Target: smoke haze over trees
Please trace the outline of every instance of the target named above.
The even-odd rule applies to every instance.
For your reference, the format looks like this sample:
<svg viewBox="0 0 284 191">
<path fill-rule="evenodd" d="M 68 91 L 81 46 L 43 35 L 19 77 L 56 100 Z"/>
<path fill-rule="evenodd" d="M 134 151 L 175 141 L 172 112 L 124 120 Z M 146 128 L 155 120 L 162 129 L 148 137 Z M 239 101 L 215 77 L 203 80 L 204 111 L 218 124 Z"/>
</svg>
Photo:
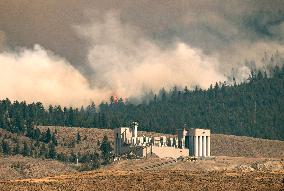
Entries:
<svg viewBox="0 0 284 191">
<path fill-rule="evenodd" d="M 283 124 L 284 114 L 284 105 L 283 101 L 284 89 L 284 67 L 275 66 L 271 69 L 269 77 L 266 72 L 256 70 L 252 70 L 248 82 L 239 84 L 228 85 L 224 83 L 217 83 L 213 84 L 206 90 L 197 87 L 193 90 L 189 90 L 186 86 L 183 90 L 175 87 L 168 91 L 161 89 L 158 95 L 154 95 L 146 102 L 136 105 L 126 102 L 121 99 L 117 99 L 111 98 L 109 103 L 104 102 L 97 106 L 94 103 L 86 107 L 79 108 L 55 106 L 50 105 L 46 110 L 40 102 L 29 104 L 25 102 L 17 102 L 12 103 L 8 99 L 0 101 L 0 127 L 15 133 L 23 133 L 30 137 L 41 138 L 45 143 L 53 142 L 52 134 L 48 131 L 42 136 L 36 128 L 31 131 L 31 126 L 42 125 L 49 125 L 83 127 L 112 128 L 128 125 L 133 121 L 139 122 L 141 130 L 169 133 L 175 134 L 176 130 L 185 126 L 188 128 L 192 127 L 207 128 L 211 129 L 215 133 L 220 133 L 250 136 L 264 138 L 284 140 Z M 77 136 L 75 141 L 79 140 Z"/>
<path fill-rule="evenodd" d="M 156 131 L 170 133 L 183 126 L 209 128 L 215 132 L 278 139 L 283 139 L 283 114 L 284 4 L 282 0 L 267 0 L 235 1 L 220 0 L 214 1 L 207 0 L 195 1 L 191 0 L 167 1 L 128 0 L 124 1 L 108 0 L 104 1 L 94 0 L 79 1 L 73 0 L 21 0 L 1 0 L 0 5 L 0 88 L 0 128 L 44 142 L 46 148 L 52 150 L 56 144 L 56 138 L 50 132 L 43 136 L 35 126 L 40 125 L 52 125 L 109 128 L 126 125 L 133 121 L 139 121 L 142 130 Z M 11 152 L 4 140 L 2 149 Z M 25 154 L 33 150 L 26 145 Z M 44 155 L 54 156 L 54 153 Z"/>
<path fill-rule="evenodd" d="M 284 10 L 283 1 L 279 0 L 237 1 L 179 1 L 166 2 L 162 1 L 98 1 L 52 0 L 48 1 L 36 0 L 2 0 L 0 4 L 0 98 L 8 97 L 12 100 L 27 101 L 40 101 L 46 106 L 50 104 L 56 105 L 73 106 L 88 105 L 92 100 L 98 105 L 102 100 L 106 101 L 112 95 L 141 101 L 145 92 L 152 91 L 157 94 L 161 86 L 168 90 L 174 86 L 193 88 L 197 85 L 202 88 L 207 88 L 213 83 L 226 81 L 233 75 L 237 82 L 241 82 L 248 78 L 251 68 L 262 69 L 275 66 L 275 63 L 262 60 L 264 54 L 270 55 L 274 54 L 283 55 Z"/>
</svg>

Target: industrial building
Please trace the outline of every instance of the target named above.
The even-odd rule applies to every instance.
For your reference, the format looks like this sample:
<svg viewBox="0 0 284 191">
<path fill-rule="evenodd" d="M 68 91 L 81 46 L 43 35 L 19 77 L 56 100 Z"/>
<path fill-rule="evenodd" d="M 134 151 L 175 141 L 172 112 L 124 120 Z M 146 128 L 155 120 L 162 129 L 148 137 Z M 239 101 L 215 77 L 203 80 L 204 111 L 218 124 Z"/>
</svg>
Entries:
<svg viewBox="0 0 284 191">
<path fill-rule="evenodd" d="M 114 151 L 116 156 L 126 155 L 131 153 L 137 155 L 135 156 L 144 157 L 155 154 L 157 156 L 162 158 L 167 157 L 177 158 L 181 156 L 185 157 L 188 156 L 199 158 L 210 157 L 210 137 L 211 133 L 209 129 L 200 129 L 196 128 L 186 129 L 185 128 L 178 130 L 176 136 L 168 137 L 164 136 L 156 137 L 148 137 L 143 135 L 138 137 L 138 123 L 133 123 L 132 127 L 122 127 L 114 129 L 114 139 L 115 137 Z"/>
</svg>

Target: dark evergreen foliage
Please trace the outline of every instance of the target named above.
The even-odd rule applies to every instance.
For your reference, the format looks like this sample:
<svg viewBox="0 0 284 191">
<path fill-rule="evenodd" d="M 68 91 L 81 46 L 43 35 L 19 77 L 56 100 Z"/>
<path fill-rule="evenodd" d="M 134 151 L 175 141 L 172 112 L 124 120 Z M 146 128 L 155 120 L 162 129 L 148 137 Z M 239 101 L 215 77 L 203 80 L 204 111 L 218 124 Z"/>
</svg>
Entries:
<svg viewBox="0 0 284 191">
<path fill-rule="evenodd" d="M 81 137 L 78 131 L 76 135 L 76 140 L 77 144 L 81 141 Z"/>
<path fill-rule="evenodd" d="M 103 161 L 103 164 L 109 164 L 111 161 L 111 151 L 113 150 L 107 136 L 105 135 L 103 138 L 100 148 Z"/>
<path fill-rule="evenodd" d="M 55 145 L 54 143 L 50 143 L 49 146 L 48 152 L 49 150 L 48 155 L 48 157 L 52 159 L 55 159 L 57 155 Z"/>
<path fill-rule="evenodd" d="M 55 134 L 52 134 L 51 141 L 56 147 L 58 144 Z"/>
<path fill-rule="evenodd" d="M 42 143 L 40 149 L 40 154 L 39 152 L 40 157 L 45 158 L 49 157 L 48 156 L 48 150 L 45 145 L 46 144 Z"/>
<path fill-rule="evenodd" d="M 76 108 L 70 108 L 58 106 L 50 106 L 46 110 L 41 103 L 12 102 L 8 99 L 0 100 L 0 127 L 14 133 L 22 134 L 34 140 L 49 143 L 57 144 L 56 136 L 48 130 L 42 134 L 35 126 L 40 125 L 75 126 L 80 127 L 113 128 L 128 125 L 133 121 L 139 122 L 141 130 L 161 132 L 164 133 L 174 133 L 185 124 L 189 127 L 209 128 L 215 133 L 220 133 L 251 136 L 255 137 L 284 140 L 284 72 L 284 67 L 276 67 L 269 69 L 269 76 L 266 72 L 256 71 L 252 70 L 250 77 L 247 82 L 237 84 L 232 76 L 233 82 L 231 86 L 224 83 L 217 83 L 211 86 L 207 90 L 203 90 L 197 87 L 190 91 L 188 87 L 182 88 L 174 87 L 171 91 L 167 92 L 163 88 L 158 95 L 154 95 L 149 101 L 136 105 L 126 102 L 125 104 L 121 98 L 116 102 L 111 99 L 110 103 L 101 103 L 97 108 L 94 103 L 86 107 Z M 78 136 L 75 141 L 78 142 Z"/>
<path fill-rule="evenodd" d="M 15 155 L 20 154 L 20 146 L 18 141 L 16 144 L 16 145 L 13 150 L 13 154 Z"/>
<path fill-rule="evenodd" d="M 22 152 L 23 156 L 30 156 L 31 154 L 31 149 L 29 145 L 25 142 L 24 143 L 23 151 Z"/>
<path fill-rule="evenodd" d="M 44 138 L 43 136 L 43 140 L 45 143 L 49 143 L 50 142 L 52 138 L 52 134 L 49 128 L 48 128 L 46 132 Z"/>
<path fill-rule="evenodd" d="M 9 143 L 3 139 L 2 142 L 2 151 L 4 155 L 9 155 L 11 151 L 11 149 Z"/>
<path fill-rule="evenodd" d="M 67 162 L 67 158 L 66 154 L 62 153 L 58 153 L 60 154 L 57 154 L 57 158 L 58 160 L 63 162 Z"/>
</svg>

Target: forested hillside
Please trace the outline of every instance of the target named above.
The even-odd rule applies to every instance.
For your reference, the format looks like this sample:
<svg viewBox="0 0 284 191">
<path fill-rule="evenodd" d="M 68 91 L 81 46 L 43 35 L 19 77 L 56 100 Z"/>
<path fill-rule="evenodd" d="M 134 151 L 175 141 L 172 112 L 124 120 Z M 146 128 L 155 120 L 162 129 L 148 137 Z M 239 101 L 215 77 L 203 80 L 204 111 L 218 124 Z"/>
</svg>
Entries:
<svg viewBox="0 0 284 191">
<path fill-rule="evenodd" d="M 0 127 L 5 129 L 14 133 L 23 133 L 32 136 L 30 130 L 32 126 L 41 125 L 76 126 L 83 127 L 110 128 L 114 128 L 119 126 L 128 125 L 133 121 L 138 121 L 140 125 L 140 130 L 152 131 L 166 133 L 175 133 L 176 129 L 181 128 L 185 126 L 189 127 L 209 128 L 215 133 L 219 133 L 250 136 L 264 138 L 284 140 L 284 67 L 281 68 L 277 66 L 272 70 L 270 77 L 267 77 L 266 72 L 252 72 L 248 81 L 240 84 L 227 85 L 224 83 L 217 83 L 205 91 L 196 87 L 194 90 L 174 88 L 168 92 L 163 89 L 148 102 L 144 102 L 137 105 L 125 102 L 121 99 L 115 100 L 112 96 L 109 103 L 102 103 L 97 107 L 93 103 L 85 108 L 69 108 L 58 106 L 50 106 L 46 110 L 41 103 L 33 103 L 29 104 L 16 101 L 12 103 L 9 99 L 0 101 Z"/>
<path fill-rule="evenodd" d="M 247 82 L 230 86 L 225 84 L 216 83 L 207 90 L 197 88 L 191 91 L 186 88 L 182 91 L 175 88 L 169 92 L 161 90 L 159 95 L 154 97 L 150 102 L 138 105 L 127 104 L 111 102 L 111 104 L 101 104 L 99 116 L 106 117 L 106 124 L 102 123 L 105 121 L 97 120 L 100 122 L 99 126 L 110 127 L 114 127 L 132 120 L 140 122 L 142 130 L 170 133 L 175 133 L 176 129 L 181 128 L 184 126 L 191 127 L 209 128 L 215 133 L 219 133 L 257 137 L 284 140 L 284 68 L 275 67 L 272 75 L 269 79 L 265 72 L 252 72 L 250 78 Z"/>
</svg>

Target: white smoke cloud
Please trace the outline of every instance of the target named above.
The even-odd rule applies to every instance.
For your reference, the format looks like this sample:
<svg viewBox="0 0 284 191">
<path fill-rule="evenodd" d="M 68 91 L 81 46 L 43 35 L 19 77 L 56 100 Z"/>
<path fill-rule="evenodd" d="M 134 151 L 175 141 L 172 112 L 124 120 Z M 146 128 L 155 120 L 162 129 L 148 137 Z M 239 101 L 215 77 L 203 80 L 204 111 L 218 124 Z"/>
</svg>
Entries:
<svg viewBox="0 0 284 191">
<path fill-rule="evenodd" d="M 50 104 L 60 104 L 69 106 L 71 105 L 78 106 L 90 103 L 90 100 L 94 100 L 98 101 L 102 97 L 101 92 L 90 89 L 87 80 L 65 60 L 47 51 L 38 45 L 35 45 L 33 49 L 23 49 L 16 53 L 14 52 L 4 52 L 0 53 L 0 93 L 1 99 L 8 98 L 12 100 L 24 100 L 28 102 L 39 101 L 43 102 L 45 105 Z"/>
<path fill-rule="evenodd" d="M 106 87 L 114 93 L 122 97 L 139 97 L 146 91 L 152 91 L 156 92 L 163 87 L 168 89 L 174 86 L 193 86 L 197 85 L 203 88 L 207 88 L 213 83 L 226 80 L 225 76 L 217 71 L 218 65 L 218 61 L 212 57 L 206 56 L 199 50 L 189 46 L 182 42 L 177 41 L 173 47 L 163 49 L 153 42 L 147 39 L 133 27 L 122 23 L 119 18 L 119 14 L 113 12 L 106 15 L 103 21 L 98 21 L 90 26 L 76 27 L 80 34 L 89 39 L 92 45 L 89 51 L 88 57 L 89 63 L 94 73 L 92 80 L 97 88 Z"/>
</svg>

